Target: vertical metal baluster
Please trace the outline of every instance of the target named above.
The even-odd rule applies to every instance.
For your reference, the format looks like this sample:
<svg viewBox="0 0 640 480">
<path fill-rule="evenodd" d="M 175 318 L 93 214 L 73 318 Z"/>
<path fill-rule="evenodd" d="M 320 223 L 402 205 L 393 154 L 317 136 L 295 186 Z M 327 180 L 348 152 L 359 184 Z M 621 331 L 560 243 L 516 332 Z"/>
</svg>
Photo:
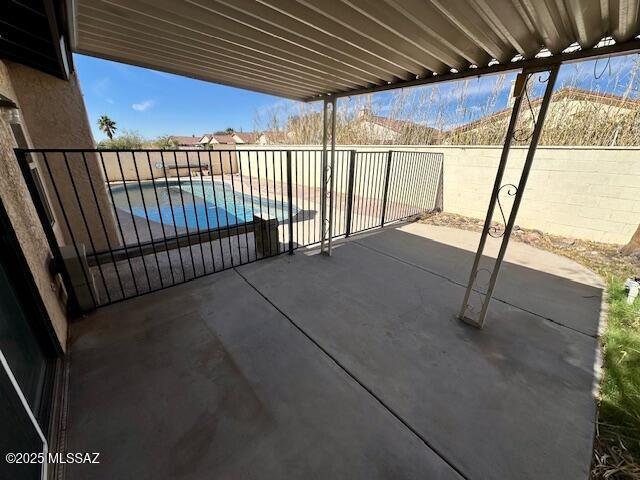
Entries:
<svg viewBox="0 0 640 480">
<path fill-rule="evenodd" d="M 192 176 L 191 172 L 190 161 L 190 152 L 186 152 L 185 154 L 187 161 L 187 168 L 189 176 L 189 181 L 191 189 L 191 194 L 194 211 L 196 222 L 197 241 L 201 254 L 202 263 L 203 271 L 203 275 L 207 274 L 206 273 L 206 266 L 204 256 L 204 251 L 202 245 L 201 231 L 200 224 L 200 220 L 196 203 L 196 198 Z M 203 193 L 203 200 L 205 212 L 206 212 L 206 200 L 204 197 L 204 190 Z M 194 267 L 194 277 L 196 276 Z"/>
<path fill-rule="evenodd" d="M 140 253 L 140 259 L 142 263 L 146 278 L 149 291 L 151 290 L 151 286 L 147 268 L 146 263 L 144 259 L 144 253 L 142 248 L 140 239 L 132 206 L 130 198 L 128 186 L 124 176 L 123 169 L 121 163 L 120 152 L 116 152 L 118 163 L 119 168 L 123 182 L 125 194 L 131 215 L 132 224 L 136 238 L 138 249 Z"/>
<path fill-rule="evenodd" d="M 371 210 L 373 195 L 373 190 L 374 180 L 373 176 L 375 152 L 367 152 L 367 163 L 366 170 L 367 168 L 366 181 L 366 195 L 367 201 L 365 205 L 365 217 L 366 221 L 364 231 L 374 226 L 373 221 L 371 217 Z"/>
<path fill-rule="evenodd" d="M 376 213 L 377 213 L 378 198 L 379 170 L 379 163 L 378 161 L 380 156 L 378 152 L 373 152 L 371 156 L 372 156 L 371 172 L 371 198 L 370 211 L 369 216 L 372 222 L 371 228 L 374 228 L 378 226 Z"/>
<path fill-rule="evenodd" d="M 80 259 L 81 257 L 75 237 L 70 223 L 55 180 L 52 174 L 48 159 L 45 152 L 42 152 L 44 162 L 53 187 L 66 225 L 70 235 L 77 258 Z M 98 307 L 98 303 L 91 288 L 88 288 L 94 307 Z M 91 283 L 87 272 L 82 268 L 84 278 L 88 287 Z M 71 179 L 72 183 L 74 183 L 72 177 Z"/>
<path fill-rule="evenodd" d="M 402 164 L 401 188 L 399 189 L 400 197 L 400 205 L 398 213 L 398 220 L 402 220 L 404 217 L 404 213 L 406 209 L 406 202 L 407 190 L 406 186 L 408 175 L 408 164 L 409 166 L 408 153 L 403 151 L 402 156 Z"/>
<path fill-rule="evenodd" d="M 85 151 L 81 152 L 83 162 L 87 175 L 98 214 L 105 237 L 108 248 L 122 295 L 124 298 L 124 290 L 119 271 L 116 265 L 115 256 L 114 256 L 110 239 L 97 197 L 93 182 L 88 166 Z M 107 292 L 108 301 L 111 302 L 111 299 L 108 287 L 105 282 L 105 289 Z M 100 260 L 96 257 L 96 262 L 100 265 Z M 104 283 L 104 276 L 103 281 Z"/>
<path fill-rule="evenodd" d="M 367 152 L 365 157 L 366 159 L 365 167 L 363 164 L 363 169 L 366 173 L 363 178 L 364 178 L 364 196 L 366 199 L 366 203 L 364 203 L 363 208 L 364 230 L 368 229 L 371 226 L 370 223 L 369 213 L 370 201 L 371 165 L 371 152 Z"/>
<path fill-rule="evenodd" d="M 407 213 L 407 217 L 413 216 L 415 211 L 414 205 L 415 201 L 415 190 L 412 186 L 416 184 L 415 183 L 417 168 L 416 156 L 415 152 L 410 154 L 411 160 L 411 167 L 410 174 L 408 182 L 408 187 L 410 192 L 409 201 L 409 209 Z"/>
<path fill-rule="evenodd" d="M 165 174 L 165 183 L 167 195 L 169 201 L 171 216 L 173 224 L 176 244 L 183 276 L 182 280 L 186 282 L 186 272 L 184 266 L 184 260 L 182 254 L 177 227 L 171 192 L 170 190 L 170 186 L 166 172 L 164 156 L 164 152 L 161 152 L 162 161 Z"/>
<path fill-rule="evenodd" d="M 285 212 L 284 205 L 284 190 L 283 186 L 284 182 L 283 169 L 283 153 L 286 159 L 286 152 L 280 151 L 279 159 L 280 167 L 280 192 L 281 208 L 283 219 L 283 225 L 284 223 L 284 216 Z M 284 229 L 282 233 L 283 240 L 282 245 L 283 251 L 286 249 L 285 245 L 287 244 Z"/>
<path fill-rule="evenodd" d="M 346 235 L 346 229 L 345 218 L 347 199 L 348 177 L 349 165 L 350 151 L 343 151 L 342 160 L 341 178 L 342 180 L 340 189 L 341 193 L 340 207 L 339 212 L 343 213 L 340 216 L 341 220 L 342 228 L 340 229 L 341 235 Z"/>
<path fill-rule="evenodd" d="M 352 149 L 350 153 L 349 164 L 349 170 L 348 179 L 346 209 L 345 232 L 345 237 L 349 237 L 351 233 L 351 224 L 353 204 L 353 198 L 354 176 L 356 156 L 356 151 Z"/>
<path fill-rule="evenodd" d="M 311 195 L 312 187 L 315 195 L 315 185 L 311 183 L 311 151 L 308 151 L 306 156 L 307 164 L 307 181 L 306 204 L 305 218 L 307 225 L 307 233 L 305 245 L 310 245 L 316 241 L 311 239 L 311 228 L 312 230 L 311 221 Z M 315 223 L 317 215 L 314 215 L 313 222 Z M 303 170 L 304 168 L 304 154 L 303 156 Z M 304 183 L 304 169 L 303 171 L 303 185 Z M 314 239 L 315 237 L 315 227 L 314 230 Z M 304 196 L 303 198 L 303 206 L 304 204 Z"/>
<path fill-rule="evenodd" d="M 269 171 L 268 160 L 265 151 L 265 177 L 266 193 L 267 197 L 266 201 L 267 211 L 267 216 L 271 219 L 270 203 L 269 186 Z M 270 257 L 273 250 L 271 235 L 267 235 L 269 242 L 269 255 Z M 273 154 L 272 157 L 273 159 Z"/>
<path fill-rule="evenodd" d="M 233 167 L 231 159 L 231 150 L 228 151 L 229 159 L 229 163 L 230 171 L 229 175 L 231 180 L 232 194 L 233 201 L 234 215 L 236 222 L 234 227 L 236 232 L 235 236 L 238 248 L 239 260 L 239 264 L 242 265 L 242 259 L 239 228 L 237 206 L 237 201 L 235 188 L 234 183 L 235 183 L 233 171 Z"/>
<path fill-rule="evenodd" d="M 249 181 L 251 204 L 251 221 L 254 238 L 253 247 L 254 245 L 254 253 L 255 257 L 254 260 L 258 260 L 255 240 L 256 239 L 254 218 L 255 212 L 254 200 L 253 183 L 252 177 L 251 158 L 251 152 L 247 152 L 249 176 Z M 249 247 L 248 250 L 249 253 Z"/>
<path fill-rule="evenodd" d="M 196 276 L 195 261 L 193 256 L 191 239 L 190 236 L 190 230 L 188 225 L 188 221 L 186 213 L 186 207 L 184 202 L 184 198 L 181 184 L 181 180 L 177 158 L 177 154 L 175 150 L 173 152 L 174 162 L 176 166 L 176 174 L 178 183 L 178 187 L 184 220 L 185 222 L 186 235 L 191 262 L 193 274 L 194 279 Z M 188 164 L 188 157 L 187 160 L 187 168 L 189 171 Z"/>
<path fill-rule="evenodd" d="M 404 218 L 404 214 L 406 207 L 406 200 L 407 190 L 406 186 L 408 175 L 408 157 L 407 152 L 403 152 L 402 155 L 402 162 L 401 160 L 402 171 L 400 183 L 399 196 L 399 208 L 397 218 L 397 220 L 401 220 Z"/>
<path fill-rule="evenodd" d="M 300 205 L 299 197 L 300 197 L 299 175 L 298 172 L 298 152 L 294 151 L 291 155 L 295 155 L 295 159 L 293 167 L 295 172 L 295 202 L 296 206 Z M 299 246 L 301 242 L 300 235 L 300 222 L 297 218 L 296 225 L 296 242 Z"/>
<path fill-rule="evenodd" d="M 211 152 L 209 149 L 208 154 L 208 158 L 209 170 L 211 177 L 211 182 L 213 194 L 214 206 L 216 217 L 216 226 L 218 238 L 218 242 L 220 249 L 222 266 L 222 270 L 226 269 L 225 266 L 223 247 L 222 234 L 219 214 L 218 211 L 218 207 L 217 198 L 215 190 L 214 171 L 212 165 Z M 213 262 L 214 273 L 218 270 L 215 265 L 215 259 L 214 257 Z"/>
<path fill-rule="evenodd" d="M 165 248 L 165 252 L 169 263 L 169 268 L 172 281 L 172 285 L 176 285 L 173 269 L 173 265 L 171 261 L 170 248 L 169 248 L 165 230 L 165 225 L 164 220 L 162 217 L 162 213 L 157 190 L 157 186 L 151 165 L 149 150 L 146 153 L 147 158 L 147 162 L 151 176 L 152 184 L 160 221 Z M 161 152 L 161 156 L 163 168 L 163 172 L 167 173 L 164 167 L 164 160 Z"/>
<path fill-rule="evenodd" d="M 444 161 L 444 155 L 434 155 L 434 189 L 432 203 L 433 210 L 436 210 L 442 204 L 441 199 L 442 189 Z"/>
<path fill-rule="evenodd" d="M 64 161 L 69 177 L 71 181 L 72 187 L 78 206 L 85 228 L 87 232 L 90 245 L 94 254 L 97 252 L 93 239 L 82 204 L 69 165 L 67 153 L 63 152 Z M 109 304 L 111 302 L 111 298 L 102 267 L 99 261 L 96 261 L 98 268 L 107 296 Z M 90 186 L 93 192 L 93 186 L 90 182 Z M 98 207 L 97 203 L 95 207 Z"/>
<path fill-rule="evenodd" d="M 209 217 L 209 204 L 206 197 L 206 191 L 203 177 L 202 172 L 201 152 L 197 151 L 198 166 L 200 174 L 200 181 L 203 194 L 204 207 L 205 211 L 205 215 L 207 230 L 207 243 L 209 244 L 212 263 L 215 272 L 215 258 L 213 250 L 212 240 L 211 235 L 212 234 L 211 229 Z M 211 179 L 211 183 L 213 183 L 213 179 Z M 205 269 L 205 275 L 206 273 L 206 267 Z M 211 174 L 211 170 L 209 173 Z M 203 260 L 204 262 L 204 255 Z"/>
<path fill-rule="evenodd" d="M 275 152 L 272 152 L 272 160 L 273 180 L 273 184 L 274 206 L 274 216 L 276 219 L 276 221 L 279 225 L 277 218 L 277 196 L 276 177 L 277 171 L 275 165 Z M 279 241 L 280 237 L 279 230 L 278 228 L 278 245 L 276 245 L 276 252 L 280 254 L 280 248 Z"/>
<path fill-rule="evenodd" d="M 341 151 L 336 151 L 334 165 L 335 171 L 333 172 L 335 176 L 333 184 L 334 188 L 333 194 L 334 198 L 332 216 L 333 221 L 332 226 L 333 231 L 331 233 L 334 238 L 339 235 L 339 224 L 337 216 L 339 209 L 339 204 L 340 200 L 338 196 L 338 192 L 340 184 L 341 178 Z"/>
<path fill-rule="evenodd" d="M 242 168 L 241 155 L 242 151 L 236 151 L 236 160 L 238 167 L 238 172 L 240 179 L 241 193 L 242 197 L 243 209 L 243 223 L 245 234 L 245 242 L 247 253 L 247 263 L 251 262 L 250 261 L 250 250 L 249 246 L 248 235 L 246 207 L 246 200 L 244 188 L 244 176 L 242 172 Z M 240 244 L 240 242 L 238 236 L 238 240 Z"/>
<path fill-rule="evenodd" d="M 431 194 L 434 188 L 434 182 L 433 163 L 430 155 L 422 155 L 422 161 L 424 165 L 424 182 L 427 183 L 428 187 L 423 194 L 421 198 L 420 211 L 422 215 L 427 212 L 430 202 Z"/>
<path fill-rule="evenodd" d="M 411 187 L 414 176 L 414 158 L 412 153 L 408 151 L 407 155 L 408 161 L 407 159 L 408 167 L 406 184 L 406 202 L 404 214 L 403 216 L 405 219 L 409 217 L 411 213 L 412 201 L 413 192 Z"/>
<path fill-rule="evenodd" d="M 399 151 L 392 152 L 390 169 L 389 174 L 388 200 L 387 209 L 385 213 L 385 222 L 388 223 L 393 222 L 395 218 L 395 212 L 397 207 L 398 193 L 397 185 L 399 174 L 399 164 L 401 164 Z"/>
<path fill-rule="evenodd" d="M 227 188 L 224 179 L 224 168 L 222 160 L 222 150 L 217 150 L 218 153 L 222 186 L 223 195 L 224 209 L 226 221 L 226 225 L 225 225 L 229 247 L 229 254 L 231 258 L 231 267 L 235 266 L 233 259 L 233 252 L 231 238 L 231 232 L 229 223 L 228 210 L 228 205 L 227 201 L 226 192 Z"/>
<path fill-rule="evenodd" d="M 416 154 L 419 170 L 417 181 L 415 182 L 415 189 L 414 193 L 416 197 L 415 215 L 419 215 L 423 213 L 423 208 L 425 195 L 430 191 L 430 182 L 428 173 L 427 162 L 425 162 L 424 156 L 421 152 L 417 152 Z"/>
<path fill-rule="evenodd" d="M 146 201 L 144 197 L 144 193 L 142 188 L 141 181 L 135 155 L 135 152 L 131 152 L 133 164 L 140 193 L 144 212 L 146 221 L 148 228 L 150 239 L 155 259 L 161 286 L 161 288 L 164 288 L 164 283 L 162 279 L 162 273 L 160 267 L 156 249 L 155 243 L 151 229 L 151 225 L 149 219 L 148 210 L 146 205 Z"/>
<path fill-rule="evenodd" d="M 423 175 L 422 169 L 423 165 L 420 161 L 420 157 L 419 152 L 414 152 L 414 175 L 412 181 L 413 198 L 412 201 L 412 216 L 416 215 L 420 212 L 419 208 L 420 202 L 420 195 L 424 189 L 419 187 L 425 185 L 422 181 Z"/>
<path fill-rule="evenodd" d="M 351 233 L 357 233 L 359 230 L 360 210 L 361 196 L 361 173 L 364 155 L 364 152 L 360 152 L 356 154 L 356 161 L 354 165 L 354 186 L 355 184 L 354 192 L 355 190 L 354 202 L 352 210 L 352 224 Z"/>
<path fill-rule="evenodd" d="M 351 151 L 349 151 L 347 156 L 346 152 L 343 161 L 343 169 L 344 167 L 343 176 L 343 203 L 342 208 L 344 213 L 343 217 L 344 225 L 344 235 L 346 236 L 347 229 L 346 222 L 346 213 L 349 199 L 348 196 L 349 181 L 350 169 L 351 155 Z"/>
<path fill-rule="evenodd" d="M 288 213 L 289 235 L 289 255 L 293 255 L 293 202 L 292 179 L 292 166 L 291 151 L 287 151 L 286 157 L 287 165 L 287 179 L 288 201 Z"/>
<path fill-rule="evenodd" d="M 376 181 L 375 183 L 376 187 L 374 209 L 373 218 L 376 219 L 381 217 L 382 206 L 383 202 L 385 178 L 386 164 L 386 154 L 382 152 L 375 153 L 377 158 L 376 165 Z"/>
<path fill-rule="evenodd" d="M 278 190 L 275 185 L 276 185 L 276 179 L 278 172 L 278 168 L 274 165 L 274 196 L 275 206 L 274 208 L 278 226 L 278 249 L 277 254 L 281 253 L 281 249 L 286 249 L 286 242 L 284 236 L 284 230 L 281 234 L 280 229 L 280 220 L 278 217 L 278 211 L 282 211 L 283 221 L 284 226 L 284 211 L 282 199 L 283 189 L 282 164 L 282 149 L 278 153 L 278 162 L 281 175 L 278 180 L 279 187 L 281 200 L 280 208 L 278 208 Z M 275 151 L 274 153 L 274 163 L 275 161 Z"/>
<path fill-rule="evenodd" d="M 257 176 L 258 188 L 258 198 L 260 210 L 259 218 L 263 218 L 262 192 L 261 178 L 260 171 L 261 170 L 260 165 L 260 153 L 263 151 L 257 151 L 256 154 Z M 262 228 L 258 223 L 254 221 L 254 236 L 255 234 L 256 228 Z M 258 253 L 256 249 L 256 260 L 258 257 Z M 265 154 L 265 167 L 266 165 L 266 151 Z M 269 249 L 271 244 L 269 240 Z"/>
<path fill-rule="evenodd" d="M 418 161 L 421 167 L 421 178 L 418 185 L 423 187 L 418 192 L 418 204 L 417 211 L 419 215 L 425 214 L 426 206 L 432 187 L 432 176 L 430 172 L 431 171 L 430 160 L 424 153 L 418 153 Z"/>
<path fill-rule="evenodd" d="M 377 152 L 368 152 L 367 179 L 367 194 L 368 200 L 366 206 L 366 214 L 367 222 L 366 229 L 374 228 L 377 224 L 377 223 L 372 216 L 373 206 L 375 199 L 375 193 L 374 189 L 376 181 L 375 176 L 375 161 L 377 156 Z"/>
<path fill-rule="evenodd" d="M 110 196 L 112 205 L 114 209 L 114 215 L 118 226 L 118 230 L 120 234 L 122 240 L 126 258 L 130 269 L 136 295 L 139 295 L 139 291 L 135 274 L 132 265 L 127 245 L 126 238 L 124 234 L 119 216 L 117 211 L 117 207 L 113 196 L 113 192 L 104 161 L 103 152 L 98 152 L 100 157 L 102 166 Z M 123 183 L 124 186 L 124 177 L 122 177 Z M 123 295 L 123 298 L 126 298 L 126 295 Z"/>
</svg>

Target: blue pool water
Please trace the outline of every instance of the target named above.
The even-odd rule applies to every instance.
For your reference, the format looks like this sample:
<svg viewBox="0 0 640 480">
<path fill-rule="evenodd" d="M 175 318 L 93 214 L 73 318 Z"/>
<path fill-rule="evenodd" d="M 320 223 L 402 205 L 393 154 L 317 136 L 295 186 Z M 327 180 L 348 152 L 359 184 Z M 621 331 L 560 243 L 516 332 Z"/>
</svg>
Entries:
<svg viewBox="0 0 640 480">
<path fill-rule="evenodd" d="M 167 182 L 159 178 L 155 183 L 155 192 L 153 182 L 141 184 L 133 183 L 111 186 L 111 190 L 116 208 L 129 212 L 138 217 L 167 225 L 173 225 L 191 230 L 202 230 L 239 225 L 253 220 L 254 212 L 277 217 L 279 221 L 288 220 L 288 204 L 280 201 L 279 196 L 277 201 L 248 195 L 233 190 L 232 186 L 223 182 L 194 180 L 192 185 L 190 181 L 180 181 L 174 180 Z M 292 212 L 297 213 L 295 206 Z"/>
</svg>

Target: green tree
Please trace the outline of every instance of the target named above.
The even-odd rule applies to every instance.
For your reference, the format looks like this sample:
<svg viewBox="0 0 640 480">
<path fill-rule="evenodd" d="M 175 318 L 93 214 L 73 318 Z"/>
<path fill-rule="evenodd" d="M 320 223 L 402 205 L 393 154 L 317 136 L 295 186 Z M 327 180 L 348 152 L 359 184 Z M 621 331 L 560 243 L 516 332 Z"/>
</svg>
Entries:
<svg viewBox="0 0 640 480">
<path fill-rule="evenodd" d="M 112 140 L 115 132 L 117 129 L 116 122 L 111 119 L 106 115 L 103 115 L 99 117 L 98 122 L 99 129 L 106 134 L 110 141 Z"/>
<path fill-rule="evenodd" d="M 125 130 L 115 138 L 102 141 L 97 144 L 98 148 L 103 149 L 130 150 L 135 150 L 145 148 L 149 143 L 146 139 L 141 136 L 138 132 Z"/>
<path fill-rule="evenodd" d="M 177 145 L 175 141 L 171 136 L 167 135 L 163 135 L 159 137 L 152 143 L 158 148 L 161 149 L 173 149 L 177 147 Z"/>
</svg>

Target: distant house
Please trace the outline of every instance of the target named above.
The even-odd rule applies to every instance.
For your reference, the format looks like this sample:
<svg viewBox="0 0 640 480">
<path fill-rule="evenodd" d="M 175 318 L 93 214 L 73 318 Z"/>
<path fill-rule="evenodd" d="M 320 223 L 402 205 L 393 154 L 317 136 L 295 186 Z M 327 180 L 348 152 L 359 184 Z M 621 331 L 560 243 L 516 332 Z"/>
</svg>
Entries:
<svg viewBox="0 0 640 480">
<path fill-rule="evenodd" d="M 234 132 L 232 136 L 233 136 L 235 143 L 240 144 L 253 144 L 257 143 L 258 138 L 258 134 L 254 132 Z"/>
<path fill-rule="evenodd" d="M 568 144 L 596 144 L 613 145 L 620 144 L 619 132 L 628 130 L 621 127 L 626 123 L 635 124 L 640 120 L 640 100 L 607 93 L 602 93 L 571 87 L 563 87 L 553 94 L 545 122 L 542 143 L 559 145 Z M 505 109 L 451 129 L 445 132 L 443 143 L 452 144 L 503 144 L 506 129 L 512 110 L 510 106 Z M 518 129 L 531 130 L 532 116 L 537 117 L 542 99 L 537 97 L 528 104 L 522 103 Z M 607 133 L 607 138 L 594 138 L 594 134 L 601 135 Z M 597 132 L 592 132 L 593 127 L 597 127 Z M 519 135 L 527 139 L 527 134 Z"/>
<path fill-rule="evenodd" d="M 280 131 L 265 131 L 260 134 L 257 138 L 256 143 L 262 145 L 281 144 L 285 144 L 289 143 L 289 136 L 286 132 Z"/>
<path fill-rule="evenodd" d="M 364 137 L 368 139 L 370 143 L 383 144 L 431 144 L 440 142 L 442 134 L 440 130 L 418 123 L 405 120 L 400 120 L 374 115 L 369 108 L 364 108 L 359 111 L 357 116 L 353 123 L 352 128 L 360 130 Z"/>
<path fill-rule="evenodd" d="M 191 150 L 200 148 L 199 142 L 201 137 L 193 135 L 194 136 L 170 136 L 171 140 L 177 149 L 186 150 Z"/>
<path fill-rule="evenodd" d="M 201 148 L 207 148 L 207 145 L 225 145 L 248 144 L 258 143 L 257 142 L 258 135 L 253 132 L 235 132 L 231 133 L 211 133 L 203 135 L 199 140 L 198 143 Z"/>
</svg>

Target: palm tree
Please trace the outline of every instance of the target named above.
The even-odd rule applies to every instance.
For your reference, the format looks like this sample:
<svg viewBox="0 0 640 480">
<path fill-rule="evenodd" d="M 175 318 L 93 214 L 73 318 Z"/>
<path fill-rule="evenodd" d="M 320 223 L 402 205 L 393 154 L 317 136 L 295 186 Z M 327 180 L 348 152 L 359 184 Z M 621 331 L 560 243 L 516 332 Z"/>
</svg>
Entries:
<svg viewBox="0 0 640 480">
<path fill-rule="evenodd" d="M 98 123 L 99 129 L 105 133 L 110 140 L 113 139 L 114 132 L 117 130 L 116 123 L 112 120 L 106 115 L 99 116 Z"/>
</svg>

